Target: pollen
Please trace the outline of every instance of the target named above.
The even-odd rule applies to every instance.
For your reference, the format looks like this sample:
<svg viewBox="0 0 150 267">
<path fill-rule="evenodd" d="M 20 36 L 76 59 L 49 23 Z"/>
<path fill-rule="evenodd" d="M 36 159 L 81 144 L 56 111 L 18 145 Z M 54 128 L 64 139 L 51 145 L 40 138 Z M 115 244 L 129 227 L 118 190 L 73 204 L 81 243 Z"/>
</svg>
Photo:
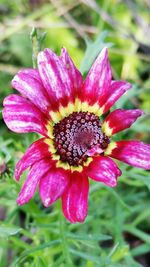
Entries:
<svg viewBox="0 0 150 267">
<path fill-rule="evenodd" d="M 69 163 L 70 166 L 75 166 L 82 165 L 82 163 L 86 161 L 88 156 L 87 152 L 95 146 L 99 145 L 100 149 L 106 149 L 109 143 L 109 139 L 101 130 L 101 123 L 99 117 L 92 113 L 88 112 L 74 112 L 67 117 L 66 117 L 54 126 L 54 142 L 57 153 L 60 157 L 61 161 Z"/>
</svg>

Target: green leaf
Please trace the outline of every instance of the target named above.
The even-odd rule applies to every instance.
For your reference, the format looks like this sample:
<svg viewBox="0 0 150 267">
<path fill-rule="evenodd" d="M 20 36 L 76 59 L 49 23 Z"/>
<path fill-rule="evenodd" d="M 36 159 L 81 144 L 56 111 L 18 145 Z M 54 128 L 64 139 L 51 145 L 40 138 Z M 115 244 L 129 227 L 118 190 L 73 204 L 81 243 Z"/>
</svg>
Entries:
<svg viewBox="0 0 150 267">
<path fill-rule="evenodd" d="M 107 187 L 106 186 L 106 190 L 110 192 L 115 198 L 116 198 L 117 202 L 118 200 L 122 207 L 124 207 L 128 212 L 132 212 L 131 211 L 132 208 L 127 205 L 115 190 L 115 189 Z"/>
<path fill-rule="evenodd" d="M 150 209 L 146 210 L 148 209 L 145 210 L 136 217 L 132 224 L 132 225 L 136 226 L 137 225 L 143 221 L 147 218 L 150 218 Z"/>
<path fill-rule="evenodd" d="M 70 252 L 75 255 L 84 259 L 89 260 L 96 263 L 100 263 L 101 262 L 100 257 L 98 257 L 85 253 L 83 253 L 83 252 L 72 249 L 70 249 Z"/>
<path fill-rule="evenodd" d="M 100 234 L 94 235 L 76 234 L 68 233 L 67 236 L 68 238 L 78 240 L 94 241 L 100 241 L 111 240 L 112 238 L 111 236 L 107 235 Z"/>
<path fill-rule="evenodd" d="M 114 262 L 119 261 L 122 259 L 124 259 L 128 254 L 129 256 L 129 246 L 127 245 L 119 247 L 118 247 L 114 253 L 111 258 Z"/>
<path fill-rule="evenodd" d="M 1 225 L 0 228 L 0 237 L 4 238 L 18 234 L 22 229 L 14 226 L 9 226 Z"/>
<path fill-rule="evenodd" d="M 144 232 L 139 229 L 136 228 L 131 225 L 126 225 L 125 227 L 124 225 L 124 230 L 125 230 L 132 234 L 136 236 L 140 239 L 149 244 L 150 244 L 150 235 Z"/>
<path fill-rule="evenodd" d="M 146 254 L 150 252 L 150 245 L 146 244 L 141 244 L 143 245 L 139 245 L 138 247 L 133 248 L 131 252 L 134 257 L 141 255 Z"/>
<path fill-rule="evenodd" d="M 57 245 L 62 241 L 59 239 L 55 240 L 52 240 L 54 241 L 47 242 L 41 245 L 36 246 L 33 248 L 29 250 L 24 251 L 21 255 L 12 265 L 14 267 L 18 266 L 17 264 L 20 262 L 26 257 L 32 254 L 47 248 L 51 247 L 55 245 Z"/>
<path fill-rule="evenodd" d="M 38 267 L 47 267 L 47 266 L 42 257 L 37 257 L 35 261 L 35 266 Z"/>
<path fill-rule="evenodd" d="M 89 40 L 86 40 L 87 48 L 85 54 L 85 55 L 82 62 L 80 67 L 80 71 L 81 71 L 83 75 L 86 75 L 93 63 L 96 58 L 100 52 L 104 47 L 111 47 L 112 45 L 112 43 L 109 43 L 105 42 L 105 38 L 107 37 L 108 33 L 107 31 L 104 31 L 98 35 L 97 39 L 93 42 Z"/>
<path fill-rule="evenodd" d="M 138 179 L 144 183 L 142 184 L 145 184 L 150 192 L 150 178 L 148 174 L 149 173 L 147 173 L 142 170 L 143 171 L 143 175 L 141 172 L 141 174 L 139 173 L 135 173 L 131 172 L 131 171 L 127 173 L 128 177 L 130 174 L 130 178 L 131 177 L 138 180 Z"/>
</svg>

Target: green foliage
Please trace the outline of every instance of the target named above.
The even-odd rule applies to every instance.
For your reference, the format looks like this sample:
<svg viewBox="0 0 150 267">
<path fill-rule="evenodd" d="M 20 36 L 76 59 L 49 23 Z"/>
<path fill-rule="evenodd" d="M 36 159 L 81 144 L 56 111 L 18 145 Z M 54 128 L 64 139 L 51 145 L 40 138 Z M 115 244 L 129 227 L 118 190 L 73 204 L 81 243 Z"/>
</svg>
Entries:
<svg viewBox="0 0 150 267">
<path fill-rule="evenodd" d="M 148 1 L 119 1 L 115 0 L 83 1 L 84 4 L 65 1 L 31 1 L 16 0 L 12 1 L 0 0 L 0 28 L 2 32 L 0 39 L 1 43 L 0 50 L 0 165 L 2 172 L 0 176 L 0 267 L 70 267 L 74 266 L 87 267 L 138 267 L 143 266 L 143 259 L 148 264 L 148 258 L 150 251 L 150 219 L 150 179 L 149 172 L 120 164 L 123 174 L 119 180 L 116 189 L 109 188 L 99 183 L 91 182 L 89 201 L 89 213 L 84 224 L 71 224 L 66 221 L 61 212 L 61 205 L 59 201 L 47 209 L 43 207 L 37 193 L 29 203 L 21 207 L 17 206 L 16 199 L 26 174 L 24 174 L 19 184 L 13 178 L 13 172 L 16 163 L 30 144 L 39 137 L 35 134 L 16 134 L 9 131 L 2 120 L 2 100 L 7 95 L 14 92 L 10 85 L 12 77 L 20 68 L 32 66 L 32 46 L 30 38 L 30 33 L 33 26 L 38 26 L 38 34 L 34 40 L 36 43 L 43 32 L 46 32 L 46 37 L 40 48 L 50 47 L 59 54 L 62 46 L 66 46 L 76 64 L 85 76 L 99 51 L 105 46 L 110 47 L 109 54 L 113 69 L 113 77 L 119 79 L 126 79 L 133 83 L 133 89 L 123 96 L 117 103 L 115 108 L 143 108 L 147 114 L 133 125 L 132 129 L 118 134 L 116 139 L 140 139 L 149 142 L 150 120 L 149 112 L 150 108 L 150 45 L 146 27 L 149 17 L 149 6 Z M 55 6 L 53 2 L 59 2 L 59 7 Z"/>
<path fill-rule="evenodd" d="M 108 47 L 108 48 L 112 46 L 112 44 L 111 43 L 107 43 L 104 41 L 107 35 L 107 31 L 105 31 L 101 33 L 94 42 L 91 42 L 91 40 L 86 39 L 86 46 L 87 46 L 83 60 L 81 64 L 80 70 L 83 75 L 86 75 L 90 68 L 92 64 L 100 52 L 104 47 Z"/>
</svg>

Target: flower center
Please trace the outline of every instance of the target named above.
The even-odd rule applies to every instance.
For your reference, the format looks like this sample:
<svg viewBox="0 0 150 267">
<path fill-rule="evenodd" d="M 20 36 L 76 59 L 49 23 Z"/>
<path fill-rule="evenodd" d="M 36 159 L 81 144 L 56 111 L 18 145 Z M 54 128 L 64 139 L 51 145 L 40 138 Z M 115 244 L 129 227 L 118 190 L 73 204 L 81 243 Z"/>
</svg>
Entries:
<svg viewBox="0 0 150 267">
<path fill-rule="evenodd" d="M 60 158 L 63 162 L 67 162 L 71 165 L 77 166 L 81 164 L 86 160 L 88 156 L 88 152 L 93 148 L 98 146 L 102 150 L 106 148 L 109 143 L 109 139 L 106 135 L 102 133 L 101 128 L 101 123 L 98 116 L 94 115 L 93 113 L 85 112 L 74 112 L 65 118 L 54 126 L 54 142 L 57 152 L 60 156 Z"/>
</svg>

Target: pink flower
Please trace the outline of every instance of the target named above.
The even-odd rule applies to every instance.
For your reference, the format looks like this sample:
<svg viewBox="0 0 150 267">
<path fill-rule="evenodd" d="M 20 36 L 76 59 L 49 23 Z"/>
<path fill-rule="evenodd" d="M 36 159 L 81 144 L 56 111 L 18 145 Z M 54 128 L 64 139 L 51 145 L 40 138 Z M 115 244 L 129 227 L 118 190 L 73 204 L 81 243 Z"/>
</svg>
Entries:
<svg viewBox="0 0 150 267">
<path fill-rule="evenodd" d="M 28 176 L 19 194 L 17 202 L 20 205 L 27 203 L 33 196 L 38 185 L 41 199 L 46 208 L 59 198 L 62 198 L 62 208 L 65 216 L 71 223 L 83 222 L 87 214 L 88 206 L 89 177 L 96 181 L 104 183 L 105 185 L 113 187 L 117 185 L 117 178 L 122 174 L 117 165 L 111 158 L 117 159 L 134 166 L 145 169 L 150 169 L 150 146 L 138 141 L 123 141 L 113 142 L 111 139 L 113 135 L 131 126 L 137 118 L 144 113 L 139 109 L 131 110 L 118 109 L 110 113 L 104 120 L 99 120 L 99 116 L 107 112 L 126 91 L 131 88 L 130 84 L 124 81 L 112 81 L 112 74 L 107 51 L 105 47 L 97 58 L 84 81 L 81 74 L 74 65 L 65 48 L 63 48 L 59 57 L 48 48 L 38 54 L 38 69 L 23 69 L 13 78 L 12 85 L 21 95 L 13 94 L 6 97 L 4 101 L 3 117 L 9 129 L 17 133 L 36 132 L 44 136 L 29 147 L 22 158 L 17 164 L 15 172 L 15 176 L 18 181 L 25 169 L 29 168 Z"/>
</svg>

